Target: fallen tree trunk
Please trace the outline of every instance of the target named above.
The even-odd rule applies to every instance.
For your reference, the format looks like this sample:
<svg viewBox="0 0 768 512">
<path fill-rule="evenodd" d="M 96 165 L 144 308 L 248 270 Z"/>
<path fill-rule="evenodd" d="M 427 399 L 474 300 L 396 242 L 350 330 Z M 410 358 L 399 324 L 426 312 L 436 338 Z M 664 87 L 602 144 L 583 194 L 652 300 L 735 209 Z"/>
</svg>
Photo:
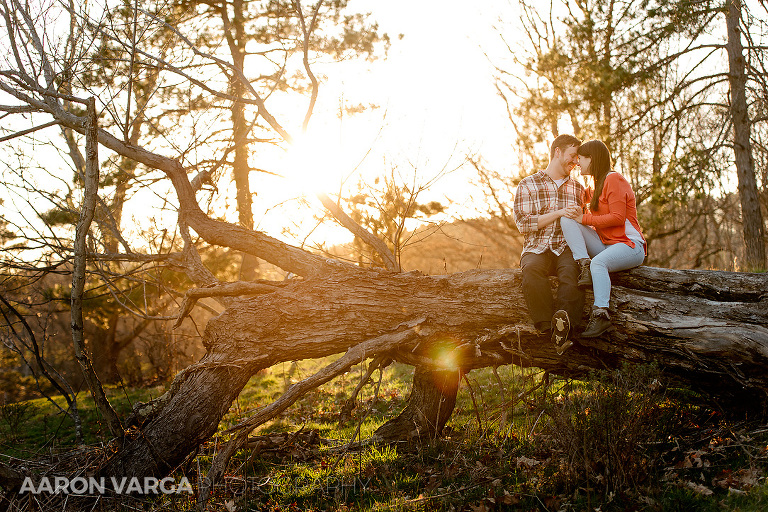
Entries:
<svg viewBox="0 0 768 512">
<path fill-rule="evenodd" d="M 539 367 L 553 373 L 578 377 L 595 368 L 614 368 L 625 362 L 640 363 L 655 362 L 669 375 L 703 389 L 744 397 L 764 396 L 768 384 L 768 274 L 667 270 L 643 267 L 614 276 L 615 285 L 611 307 L 616 330 L 598 339 L 580 341 L 561 357 L 557 355 L 549 339 L 537 335 L 530 324 L 520 289 L 520 271 L 511 269 L 475 271 L 443 276 L 425 276 L 415 272 L 395 273 L 346 267 L 293 282 L 270 293 L 241 299 L 209 322 L 204 337 L 208 353 L 201 362 L 179 374 L 166 395 L 136 409 L 136 430 L 127 437 L 102 468 L 103 474 L 135 476 L 164 474 L 180 463 L 215 431 L 220 420 L 251 375 L 278 362 L 327 356 L 367 343 L 358 348 L 361 361 L 383 351 L 397 361 L 445 370 L 468 369 L 509 364 Z M 407 328 L 409 335 L 393 338 L 390 333 L 402 333 Z"/>
</svg>

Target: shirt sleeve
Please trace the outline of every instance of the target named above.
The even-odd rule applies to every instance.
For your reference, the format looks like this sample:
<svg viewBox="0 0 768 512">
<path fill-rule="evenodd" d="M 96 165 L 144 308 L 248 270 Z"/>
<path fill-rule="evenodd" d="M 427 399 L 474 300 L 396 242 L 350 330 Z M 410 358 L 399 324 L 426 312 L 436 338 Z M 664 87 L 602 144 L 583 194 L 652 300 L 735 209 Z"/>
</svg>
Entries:
<svg viewBox="0 0 768 512">
<path fill-rule="evenodd" d="M 590 211 L 589 208 L 592 196 L 592 189 L 586 187 L 582 189 L 580 200 L 580 204 L 582 208 L 582 213 L 587 213 Z"/>
<path fill-rule="evenodd" d="M 588 203 L 585 208 L 586 212 L 583 217 L 582 224 L 589 225 L 599 228 L 605 228 L 615 226 L 624 225 L 626 220 L 627 200 L 627 191 L 616 173 L 606 177 L 601 195 L 601 199 L 606 198 L 608 206 L 608 214 L 596 215 L 589 209 Z"/>
<path fill-rule="evenodd" d="M 539 215 L 535 211 L 535 203 L 531 191 L 525 182 L 521 182 L 515 195 L 513 209 L 514 216 L 516 224 L 520 233 L 530 233 L 538 231 L 538 219 Z"/>
</svg>

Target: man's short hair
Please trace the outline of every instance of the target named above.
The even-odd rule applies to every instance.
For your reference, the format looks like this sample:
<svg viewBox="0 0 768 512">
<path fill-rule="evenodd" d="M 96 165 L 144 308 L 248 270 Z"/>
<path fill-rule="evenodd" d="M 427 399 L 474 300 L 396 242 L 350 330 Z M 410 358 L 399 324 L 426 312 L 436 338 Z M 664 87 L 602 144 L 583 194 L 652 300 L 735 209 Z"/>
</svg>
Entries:
<svg viewBox="0 0 768 512">
<path fill-rule="evenodd" d="M 578 138 L 572 135 L 566 134 L 561 134 L 556 137 L 552 143 L 550 149 L 550 158 L 553 158 L 555 154 L 555 150 L 559 148 L 562 154 L 568 147 L 574 146 L 576 147 L 580 146 L 582 141 Z"/>
</svg>

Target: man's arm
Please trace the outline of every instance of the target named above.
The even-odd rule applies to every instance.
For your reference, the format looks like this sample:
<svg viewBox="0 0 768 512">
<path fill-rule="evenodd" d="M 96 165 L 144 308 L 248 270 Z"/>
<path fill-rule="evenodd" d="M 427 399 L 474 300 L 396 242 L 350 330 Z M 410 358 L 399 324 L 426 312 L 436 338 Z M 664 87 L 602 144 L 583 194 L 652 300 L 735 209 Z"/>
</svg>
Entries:
<svg viewBox="0 0 768 512">
<path fill-rule="evenodd" d="M 535 204 L 532 191 L 525 184 L 521 182 L 515 195 L 513 211 L 518 229 L 521 233 L 528 233 L 541 230 L 553 223 L 561 217 L 580 211 L 580 207 L 574 206 L 557 210 L 540 215 L 535 212 Z"/>
<path fill-rule="evenodd" d="M 538 226 L 538 215 L 535 214 L 535 203 L 531 192 L 524 181 L 519 184 L 514 197 L 513 211 L 516 224 L 520 233 L 524 234 L 534 232 L 540 229 Z"/>
<path fill-rule="evenodd" d="M 548 214 L 539 215 L 537 223 L 538 229 L 543 229 L 550 224 L 554 223 L 555 221 L 564 216 L 568 216 L 573 214 L 580 213 L 581 209 L 578 205 L 565 208 L 547 213 Z"/>
</svg>

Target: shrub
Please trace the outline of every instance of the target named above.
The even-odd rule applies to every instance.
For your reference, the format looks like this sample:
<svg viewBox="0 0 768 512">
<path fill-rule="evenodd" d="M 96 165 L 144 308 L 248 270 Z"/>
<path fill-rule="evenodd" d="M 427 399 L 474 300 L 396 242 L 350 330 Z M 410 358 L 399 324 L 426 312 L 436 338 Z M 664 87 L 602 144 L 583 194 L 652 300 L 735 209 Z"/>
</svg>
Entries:
<svg viewBox="0 0 768 512">
<path fill-rule="evenodd" d="M 545 432 L 554 449 L 563 454 L 558 475 L 569 488 L 580 487 L 603 489 L 607 497 L 611 493 L 634 489 L 652 476 L 652 469 L 659 461 L 658 443 L 664 436 L 666 419 L 668 415 L 658 369 L 654 366 L 626 366 L 619 370 L 591 374 L 591 379 L 582 383 L 571 383 L 557 393 L 548 393 L 544 399 L 544 410 L 550 419 Z"/>
<path fill-rule="evenodd" d="M 34 408 L 30 402 L 17 402 L 6 404 L 0 407 L 0 417 L 5 425 L 8 427 L 9 436 L 12 441 L 16 439 L 22 425 L 28 421 L 34 414 Z"/>
</svg>

